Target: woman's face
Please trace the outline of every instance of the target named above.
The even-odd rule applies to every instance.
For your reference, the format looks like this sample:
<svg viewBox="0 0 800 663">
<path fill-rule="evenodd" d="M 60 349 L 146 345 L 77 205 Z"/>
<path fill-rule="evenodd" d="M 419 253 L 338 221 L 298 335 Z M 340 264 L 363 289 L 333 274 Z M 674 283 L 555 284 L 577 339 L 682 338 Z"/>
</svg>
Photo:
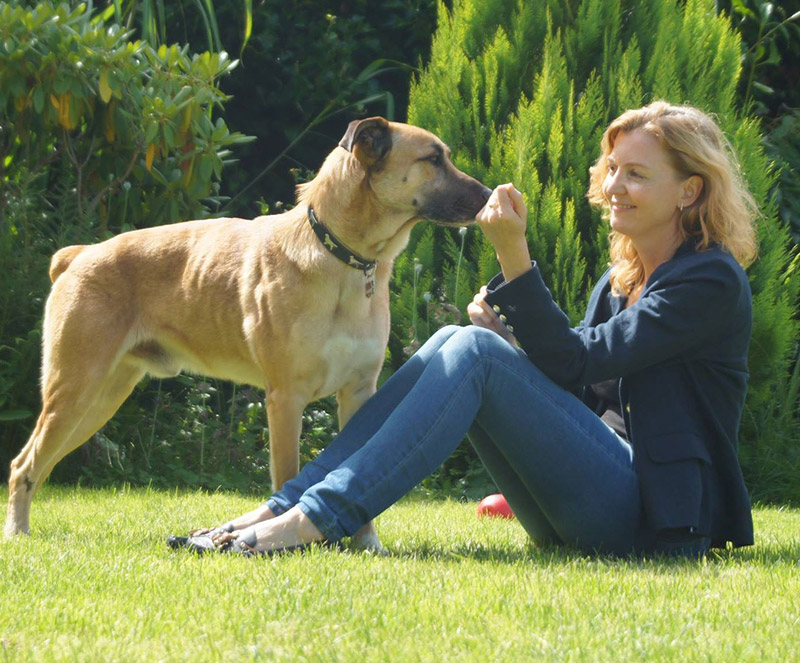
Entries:
<svg viewBox="0 0 800 663">
<path fill-rule="evenodd" d="M 686 182 L 673 166 L 669 155 L 656 138 L 641 130 L 618 133 L 612 150 L 608 157 L 608 171 L 603 184 L 603 193 L 610 206 L 610 224 L 614 230 L 629 237 L 633 241 L 652 243 L 673 242 L 679 237 L 679 205 L 686 200 Z"/>
</svg>

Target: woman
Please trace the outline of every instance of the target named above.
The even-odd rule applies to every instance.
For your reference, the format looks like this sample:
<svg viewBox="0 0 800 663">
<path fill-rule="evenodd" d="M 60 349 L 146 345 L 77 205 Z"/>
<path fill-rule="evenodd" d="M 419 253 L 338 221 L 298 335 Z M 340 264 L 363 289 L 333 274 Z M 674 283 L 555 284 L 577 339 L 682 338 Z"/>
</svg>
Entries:
<svg viewBox="0 0 800 663">
<path fill-rule="evenodd" d="M 752 322 L 751 295 L 743 267 L 755 258 L 754 203 L 741 179 L 727 142 L 713 120 L 696 109 L 656 102 L 618 117 L 603 135 L 601 156 L 591 170 L 589 201 L 603 209 L 609 219 L 611 267 L 594 288 L 583 323 L 574 329 L 554 302 L 528 252 L 525 236 L 527 211 L 521 194 L 510 184 L 497 187 L 476 221 L 495 249 L 503 272 L 477 294 L 468 309 L 473 326 L 442 328 L 361 408 L 330 446 L 262 506 L 211 533 L 217 549 L 265 553 L 348 536 L 400 498 L 448 457 L 466 434 L 525 529 L 535 541 L 574 545 L 583 550 L 624 554 L 634 551 L 698 556 L 715 546 L 752 544 L 751 506 L 736 457 L 737 435 L 747 384 L 746 360 Z"/>
</svg>

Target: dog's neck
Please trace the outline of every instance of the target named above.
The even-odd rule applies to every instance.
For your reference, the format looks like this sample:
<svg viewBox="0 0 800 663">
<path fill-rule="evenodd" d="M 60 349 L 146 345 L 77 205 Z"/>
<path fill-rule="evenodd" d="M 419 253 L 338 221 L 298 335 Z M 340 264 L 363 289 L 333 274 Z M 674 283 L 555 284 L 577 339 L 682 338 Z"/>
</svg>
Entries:
<svg viewBox="0 0 800 663">
<path fill-rule="evenodd" d="M 366 272 L 373 272 L 376 266 L 376 262 L 366 258 L 354 252 L 343 242 L 323 223 L 319 219 L 316 214 L 312 205 L 307 206 L 307 214 L 309 223 L 322 244 L 327 250 L 345 264 L 355 269 Z"/>
<path fill-rule="evenodd" d="M 321 222 L 317 217 L 313 208 L 310 204 L 307 208 L 307 215 L 311 227 L 324 248 L 347 267 L 360 271 L 364 274 L 365 284 L 365 295 L 368 299 L 375 293 L 375 274 L 378 262 L 367 259 L 352 251 Z"/>
<path fill-rule="evenodd" d="M 326 160 L 315 179 L 298 187 L 298 208 L 304 210 L 312 206 L 319 220 L 354 253 L 372 262 L 390 262 L 406 247 L 411 229 L 422 219 L 414 218 L 383 208 L 370 188 L 367 175 L 357 160 L 341 148 L 333 152 Z M 394 223 L 376 225 L 372 220 L 392 215 L 398 216 Z M 395 231 L 389 236 L 380 236 L 380 231 L 385 231 L 388 227 Z"/>
</svg>

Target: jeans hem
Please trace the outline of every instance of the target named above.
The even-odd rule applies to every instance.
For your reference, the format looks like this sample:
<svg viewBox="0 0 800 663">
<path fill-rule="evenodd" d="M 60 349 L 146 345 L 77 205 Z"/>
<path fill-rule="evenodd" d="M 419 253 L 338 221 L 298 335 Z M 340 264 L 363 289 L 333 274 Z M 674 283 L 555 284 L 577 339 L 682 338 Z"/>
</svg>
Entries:
<svg viewBox="0 0 800 663">
<path fill-rule="evenodd" d="M 275 497 L 271 497 L 265 502 L 265 506 L 270 509 L 274 516 L 279 516 L 286 512 L 292 506 L 283 504 Z"/>
<path fill-rule="evenodd" d="M 323 535 L 328 542 L 336 542 L 348 535 L 341 526 L 332 510 L 317 500 L 303 496 L 297 504 L 298 508 L 311 520 L 314 525 Z M 313 500 L 314 504 L 307 504 Z"/>
</svg>

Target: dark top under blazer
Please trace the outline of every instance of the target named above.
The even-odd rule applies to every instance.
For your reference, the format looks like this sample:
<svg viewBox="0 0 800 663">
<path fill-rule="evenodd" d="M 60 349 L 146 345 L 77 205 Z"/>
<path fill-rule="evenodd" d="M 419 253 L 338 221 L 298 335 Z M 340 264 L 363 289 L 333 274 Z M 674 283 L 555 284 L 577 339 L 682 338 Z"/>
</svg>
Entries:
<svg viewBox="0 0 800 663">
<path fill-rule="evenodd" d="M 752 324 L 751 292 L 745 272 L 729 253 L 717 247 L 697 252 L 688 242 L 653 272 L 636 304 L 625 310 L 626 298 L 612 295 L 607 271 L 592 292 L 584 320 L 574 329 L 552 298 L 535 263 L 530 271 L 507 283 L 499 275 L 489 283 L 486 300 L 512 331 L 531 361 L 556 383 L 576 393 L 592 409 L 596 404 L 589 385 L 613 378 L 620 378 L 620 395 L 628 437 L 633 448 L 647 530 L 689 528 L 712 539 L 712 545 L 750 545 L 753 541 L 751 506 L 737 457 L 738 431 L 747 388 L 747 356 Z"/>
</svg>

